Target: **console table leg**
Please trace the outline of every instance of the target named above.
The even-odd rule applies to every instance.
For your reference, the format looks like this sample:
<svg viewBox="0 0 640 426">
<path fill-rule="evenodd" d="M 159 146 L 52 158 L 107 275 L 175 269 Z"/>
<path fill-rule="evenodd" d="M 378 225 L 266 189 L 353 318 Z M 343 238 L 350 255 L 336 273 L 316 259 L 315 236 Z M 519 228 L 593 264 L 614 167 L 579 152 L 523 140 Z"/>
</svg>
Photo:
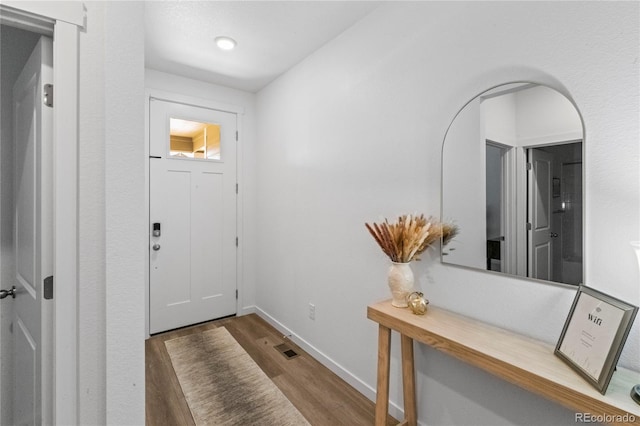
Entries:
<svg viewBox="0 0 640 426">
<path fill-rule="evenodd" d="M 389 392 L 390 353 L 391 330 L 383 325 L 379 325 L 378 348 L 377 388 L 376 399 L 375 422 L 375 426 L 385 426 L 388 412 Z"/>
<path fill-rule="evenodd" d="M 417 411 L 416 402 L 415 381 L 414 362 L 413 339 L 402 334 L 401 335 L 402 371 L 403 377 L 403 386 L 404 408 L 405 421 L 408 426 L 417 426 Z"/>
</svg>

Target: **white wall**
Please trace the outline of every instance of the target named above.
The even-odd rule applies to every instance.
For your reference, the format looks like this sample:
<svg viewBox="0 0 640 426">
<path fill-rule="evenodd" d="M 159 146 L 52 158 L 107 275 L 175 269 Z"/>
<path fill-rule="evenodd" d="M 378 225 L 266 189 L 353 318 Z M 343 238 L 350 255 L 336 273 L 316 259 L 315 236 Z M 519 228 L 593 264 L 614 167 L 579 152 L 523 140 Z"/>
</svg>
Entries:
<svg viewBox="0 0 640 426">
<path fill-rule="evenodd" d="M 437 214 L 439 210 L 441 141 L 449 121 L 464 102 L 484 89 L 506 81 L 529 80 L 545 83 L 572 97 L 583 115 L 586 128 L 586 283 L 635 304 L 640 304 L 639 272 L 629 241 L 640 238 L 640 189 L 638 131 L 638 3 L 632 2 L 392 2 L 384 5 L 257 94 L 258 154 L 257 278 L 256 299 L 260 309 L 349 373 L 362 388 L 375 386 L 377 326 L 366 319 L 366 304 L 389 296 L 385 277 L 388 262 L 364 228 L 363 222 L 413 211 Z M 421 345 L 417 349 L 419 407 L 421 422 L 437 425 L 574 424 L 574 413 Z M 551 342 L 556 342 L 575 292 L 571 289 L 440 265 L 435 254 L 414 265 L 419 285 L 432 303 Z M 621 364 L 638 369 L 640 328 L 636 325 L 623 352 Z M 399 405 L 401 400 L 398 352 L 394 346 L 391 384 L 392 400 Z M 307 318 L 307 303 L 316 305 L 316 321 Z"/>
<path fill-rule="evenodd" d="M 79 213 L 78 376 L 78 423 L 85 425 L 114 424 L 144 424 L 144 255 L 146 247 L 146 226 L 144 222 L 144 57 L 143 6 L 141 2 L 85 2 L 87 13 L 86 29 L 80 33 L 79 142 Z"/>
<path fill-rule="evenodd" d="M 83 423 L 96 425 L 106 420 L 106 378 L 105 353 L 106 349 L 105 334 L 106 327 L 105 278 L 105 166 L 104 159 L 105 149 L 104 130 L 105 126 L 104 83 L 105 66 L 104 59 L 104 3 L 96 2 L 87 5 L 87 29 L 80 35 L 79 144 L 78 151 L 79 203 L 78 254 L 79 276 L 78 291 L 78 388 L 79 395 L 78 420 Z"/>
<path fill-rule="evenodd" d="M 515 93 L 516 101 L 516 122 L 517 130 L 516 134 L 519 146 L 529 146 L 537 144 L 543 144 L 563 142 L 580 139 L 582 138 L 582 123 L 579 115 L 574 106 L 561 94 L 549 88 L 540 86 Z"/>
<path fill-rule="evenodd" d="M 105 75 L 104 93 L 105 105 L 105 218 L 106 332 L 106 416 L 108 424 L 142 424 L 144 420 L 144 308 L 144 253 L 148 250 L 144 203 L 144 169 L 140 166 L 145 161 L 144 142 L 144 28 L 144 6 L 142 2 L 105 2 L 105 49 L 104 53 Z"/>
<path fill-rule="evenodd" d="M 453 221 L 462 231 L 446 247 L 446 262 L 461 265 L 485 269 L 487 262 L 487 210 L 486 183 L 487 179 L 485 131 L 480 99 L 475 99 L 459 112 L 446 134 L 446 142 L 442 150 L 442 161 L 445 172 L 442 178 L 442 220 Z"/>
<path fill-rule="evenodd" d="M 486 138 L 495 142 L 498 142 L 505 145 L 516 146 L 516 112 L 517 110 L 516 93 L 513 92 L 481 100 L 486 134 Z"/>
</svg>

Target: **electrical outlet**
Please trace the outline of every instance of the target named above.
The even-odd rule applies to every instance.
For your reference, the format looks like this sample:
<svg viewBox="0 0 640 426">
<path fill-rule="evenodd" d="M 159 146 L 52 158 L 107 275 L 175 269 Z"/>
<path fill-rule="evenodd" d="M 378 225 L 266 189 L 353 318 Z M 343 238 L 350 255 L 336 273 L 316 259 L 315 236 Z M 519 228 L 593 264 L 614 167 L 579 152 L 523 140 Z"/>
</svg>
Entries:
<svg viewBox="0 0 640 426">
<path fill-rule="evenodd" d="M 308 313 L 309 317 L 311 320 L 315 320 L 315 305 L 311 303 L 309 303 L 309 308 Z"/>
</svg>

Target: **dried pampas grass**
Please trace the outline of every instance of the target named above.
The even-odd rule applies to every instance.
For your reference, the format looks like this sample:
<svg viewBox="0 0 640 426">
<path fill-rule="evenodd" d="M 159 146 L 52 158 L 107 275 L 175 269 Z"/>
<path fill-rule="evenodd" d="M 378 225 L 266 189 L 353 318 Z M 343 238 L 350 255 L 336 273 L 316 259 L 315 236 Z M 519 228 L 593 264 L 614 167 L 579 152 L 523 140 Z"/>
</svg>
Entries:
<svg viewBox="0 0 640 426">
<path fill-rule="evenodd" d="M 364 224 L 384 252 L 393 262 L 405 263 L 415 260 L 419 260 L 418 256 L 436 241 L 441 239 L 445 245 L 458 233 L 458 227 L 451 224 L 440 223 L 433 217 L 427 218 L 422 214 L 418 216 L 406 215 L 401 215 L 395 223 L 390 223 L 386 218 L 383 223 Z"/>
</svg>

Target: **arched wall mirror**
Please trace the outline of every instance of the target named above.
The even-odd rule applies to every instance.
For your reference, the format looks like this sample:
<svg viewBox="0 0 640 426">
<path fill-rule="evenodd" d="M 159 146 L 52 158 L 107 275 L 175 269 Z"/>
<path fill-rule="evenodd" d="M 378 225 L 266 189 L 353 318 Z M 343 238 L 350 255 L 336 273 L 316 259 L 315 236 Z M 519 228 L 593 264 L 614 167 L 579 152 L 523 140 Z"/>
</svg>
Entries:
<svg viewBox="0 0 640 426">
<path fill-rule="evenodd" d="M 566 284 L 579 284 L 583 282 L 583 203 L 584 169 L 583 164 L 584 126 L 580 115 L 572 102 L 554 89 L 535 83 L 510 83 L 489 89 L 473 98 L 456 114 L 445 135 L 442 153 L 442 220 L 455 223 L 460 228 L 455 238 L 442 248 L 442 263 Z"/>
</svg>

